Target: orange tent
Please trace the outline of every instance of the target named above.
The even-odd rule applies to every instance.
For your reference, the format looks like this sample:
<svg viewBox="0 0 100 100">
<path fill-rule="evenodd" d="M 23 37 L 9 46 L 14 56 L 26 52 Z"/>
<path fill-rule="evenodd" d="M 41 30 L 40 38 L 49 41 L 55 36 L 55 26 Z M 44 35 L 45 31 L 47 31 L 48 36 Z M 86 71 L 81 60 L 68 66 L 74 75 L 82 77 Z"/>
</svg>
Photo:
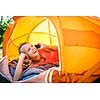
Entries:
<svg viewBox="0 0 100 100">
<path fill-rule="evenodd" d="M 100 41 L 100 20 L 98 17 L 92 16 L 46 16 L 48 17 L 40 16 L 15 16 L 14 19 L 14 23 L 13 25 L 9 25 L 5 33 L 5 35 L 3 45 L 3 56 L 6 55 L 8 55 L 9 60 L 11 60 L 19 56 L 18 54 L 17 47 L 20 42 L 24 42 L 26 41 L 33 44 L 39 43 L 43 43 L 51 45 L 58 45 L 59 49 L 59 56 L 60 66 L 60 70 L 66 77 L 65 81 L 68 82 L 91 82 L 97 78 L 100 77 Z"/>
</svg>

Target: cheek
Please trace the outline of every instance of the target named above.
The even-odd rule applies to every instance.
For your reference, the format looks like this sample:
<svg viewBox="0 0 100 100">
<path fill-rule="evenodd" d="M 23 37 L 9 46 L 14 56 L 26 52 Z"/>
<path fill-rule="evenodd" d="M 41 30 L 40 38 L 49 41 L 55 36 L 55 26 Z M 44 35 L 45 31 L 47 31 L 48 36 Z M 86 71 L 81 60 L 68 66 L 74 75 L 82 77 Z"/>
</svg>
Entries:
<svg viewBox="0 0 100 100">
<path fill-rule="evenodd" d="M 34 57 L 34 55 L 31 51 L 29 52 L 28 53 L 28 54 L 30 57 Z"/>
<path fill-rule="evenodd" d="M 31 52 L 30 52 L 27 53 L 31 58 L 32 54 Z"/>
</svg>

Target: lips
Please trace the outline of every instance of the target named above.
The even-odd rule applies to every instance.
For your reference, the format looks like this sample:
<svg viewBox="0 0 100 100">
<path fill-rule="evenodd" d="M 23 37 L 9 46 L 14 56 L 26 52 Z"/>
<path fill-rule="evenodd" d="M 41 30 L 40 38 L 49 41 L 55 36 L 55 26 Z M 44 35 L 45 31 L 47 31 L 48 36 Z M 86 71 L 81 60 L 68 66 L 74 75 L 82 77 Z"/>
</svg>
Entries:
<svg viewBox="0 0 100 100">
<path fill-rule="evenodd" d="M 36 49 L 33 49 L 33 54 L 34 54 L 38 51 Z"/>
<path fill-rule="evenodd" d="M 38 51 L 34 51 L 33 54 L 37 52 Z"/>
</svg>

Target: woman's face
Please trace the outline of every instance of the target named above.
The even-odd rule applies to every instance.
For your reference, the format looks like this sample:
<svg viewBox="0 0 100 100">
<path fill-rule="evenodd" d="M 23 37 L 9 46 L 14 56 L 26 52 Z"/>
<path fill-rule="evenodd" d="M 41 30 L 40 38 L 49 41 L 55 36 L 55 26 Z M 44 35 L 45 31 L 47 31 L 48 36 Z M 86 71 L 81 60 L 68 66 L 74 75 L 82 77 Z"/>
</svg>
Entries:
<svg viewBox="0 0 100 100">
<path fill-rule="evenodd" d="M 28 44 L 24 44 L 20 49 L 21 52 L 25 53 L 33 60 L 38 59 L 36 58 L 40 56 L 38 51 L 36 47 L 33 45 L 26 43 Z"/>
</svg>

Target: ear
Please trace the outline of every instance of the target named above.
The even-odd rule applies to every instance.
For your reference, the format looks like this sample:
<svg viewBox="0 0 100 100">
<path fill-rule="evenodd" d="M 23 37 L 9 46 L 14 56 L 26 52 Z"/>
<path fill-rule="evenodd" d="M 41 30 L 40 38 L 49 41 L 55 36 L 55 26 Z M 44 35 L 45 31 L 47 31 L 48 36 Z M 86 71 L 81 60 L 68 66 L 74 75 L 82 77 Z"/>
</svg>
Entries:
<svg viewBox="0 0 100 100">
<path fill-rule="evenodd" d="M 25 55 L 25 59 L 29 59 L 29 57 L 26 53 Z"/>
<path fill-rule="evenodd" d="M 31 59 L 29 55 L 25 53 L 26 54 L 25 59 Z"/>
</svg>

